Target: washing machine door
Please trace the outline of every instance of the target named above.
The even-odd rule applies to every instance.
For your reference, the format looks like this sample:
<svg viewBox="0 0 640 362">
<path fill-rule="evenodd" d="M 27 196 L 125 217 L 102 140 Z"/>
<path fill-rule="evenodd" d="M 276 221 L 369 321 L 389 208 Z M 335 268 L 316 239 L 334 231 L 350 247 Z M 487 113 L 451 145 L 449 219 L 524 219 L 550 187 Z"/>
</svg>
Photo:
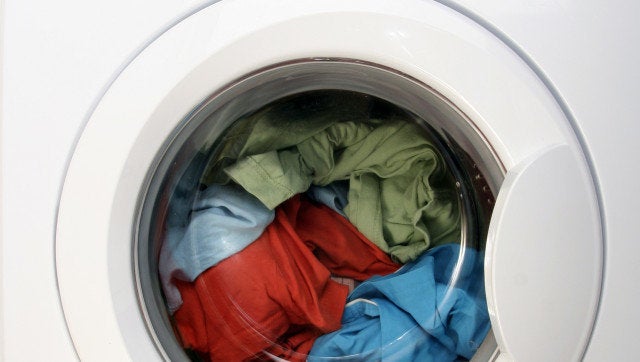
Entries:
<svg viewBox="0 0 640 362">
<path fill-rule="evenodd" d="M 590 180 L 580 168 L 576 158 L 568 146 L 558 146 L 544 151 L 522 162 L 508 172 L 499 194 L 490 226 L 485 263 L 487 294 L 494 332 L 504 355 L 519 360 L 539 359 L 548 360 L 579 360 L 590 336 L 592 320 L 584 320 L 595 314 L 601 272 L 599 219 Z M 567 348 L 567 342 L 582 348 Z"/>
<path fill-rule="evenodd" d="M 81 360 L 173 360 L 186 357 L 166 321 L 161 320 L 163 300 L 144 288 L 139 242 L 145 202 L 155 189 L 152 180 L 169 149 L 186 133 L 193 132 L 195 113 L 222 98 L 231 100 L 249 94 L 260 103 L 260 88 L 250 80 L 267 72 L 284 84 L 298 84 L 282 93 L 324 88 L 326 82 L 312 87 L 314 74 L 328 73 L 322 69 L 350 69 L 343 78 L 334 77 L 330 86 L 347 89 L 356 83 L 359 91 L 390 99 L 415 112 L 433 112 L 436 127 L 461 146 L 487 178 L 486 194 L 497 195 L 486 238 L 485 273 L 486 296 L 495 343 L 488 340 L 478 351 L 478 359 L 511 358 L 518 360 L 579 360 L 588 342 L 598 302 L 602 264 L 602 234 L 596 194 L 583 149 L 557 101 L 536 75 L 508 46 L 471 20 L 439 3 L 411 0 L 392 3 L 374 0 L 358 4 L 340 1 L 274 1 L 267 9 L 262 1 L 220 1 L 183 20 L 148 46 L 117 78 L 90 117 L 73 153 L 61 196 L 56 235 L 56 262 L 59 288 L 66 319 L 76 349 Z M 310 82 L 287 81 L 312 78 Z"/>
</svg>

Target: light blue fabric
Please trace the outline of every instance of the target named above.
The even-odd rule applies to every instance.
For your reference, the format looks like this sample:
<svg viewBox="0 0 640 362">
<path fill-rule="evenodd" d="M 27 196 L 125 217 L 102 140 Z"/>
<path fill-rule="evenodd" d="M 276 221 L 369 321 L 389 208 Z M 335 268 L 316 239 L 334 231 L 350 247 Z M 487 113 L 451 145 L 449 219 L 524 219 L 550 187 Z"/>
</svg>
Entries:
<svg viewBox="0 0 640 362">
<path fill-rule="evenodd" d="M 482 254 L 467 248 L 462 248 L 457 244 L 448 244 L 431 249 L 423 254 L 415 261 L 407 264 L 395 273 L 382 277 L 374 277 L 361 284 L 349 295 L 340 330 L 317 338 L 309 355 L 309 361 L 322 361 L 322 357 L 351 356 L 346 360 L 409 361 L 451 361 L 463 358 L 471 358 L 485 337 L 490 327 L 484 292 L 482 265 Z M 464 253 L 463 263 L 456 267 L 460 252 Z M 452 287 L 447 286 L 455 273 L 458 277 Z"/>
<path fill-rule="evenodd" d="M 259 237 L 267 226 L 274 220 L 275 212 L 266 208 L 259 200 L 235 184 L 212 185 L 197 195 L 191 207 L 188 203 L 190 197 L 177 197 L 168 209 L 172 214 L 168 219 L 169 228 L 161 251 L 159 268 L 168 308 L 172 313 L 183 303 L 178 290 L 172 282 L 172 278 L 188 281 L 192 281 L 204 271 L 245 248 Z M 185 218 L 184 208 L 190 209 L 186 226 L 180 224 L 179 220 Z"/>
<path fill-rule="evenodd" d="M 207 159 L 206 154 L 198 152 L 183 169 L 178 168 L 170 173 L 166 181 L 170 184 L 175 184 L 169 197 L 165 200 L 159 201 L 168 203 L 166 213 L 166 219 L 163 227 L 164 233 L 159 258 L 159 275 L 169 310 L 172 313 L 183 303 L 178 288 L 173 284 L 171 279 L 174 272 L 180 269 L 172 253 L 176 246 L 176 241 L 181 239 L 189 222 L 189 217 L 197 192 L 200 183 L 199 178 Z"/>
<path fill-rule="evenodd" d="M 344 209 L 348 203 L 349 182 L 345 180 L 339 180 L 331 183 L 325 186 L 320 186 L 312 185 L 306 192 L 310 199 L 316 202 L 321 203 L 329 207 L 333 210 L 345 217 Z"/>
</svg>

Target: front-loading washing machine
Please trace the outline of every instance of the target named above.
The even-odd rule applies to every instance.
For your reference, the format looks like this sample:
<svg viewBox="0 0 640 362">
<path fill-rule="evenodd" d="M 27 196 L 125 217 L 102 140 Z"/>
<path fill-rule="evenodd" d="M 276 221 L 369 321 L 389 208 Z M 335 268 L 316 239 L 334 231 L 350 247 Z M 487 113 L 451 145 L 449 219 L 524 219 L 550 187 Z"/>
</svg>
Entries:
<svg viewBox="0 0 640 362">
<path fill-rule="evenodd" d="M 419 301 L 418 307 L 436 304 L 428 318 L 439 317 L 452 294 L 473 292 L 487 321 L 478 338 L 448 337 L 466 348 L 465 360 L 623 360 L 637 352 L 632 329 L 640 317 L 634 307 L 640 295 L 630 280 L 638 266 L 633 240 L 635 153 L 635 104 L 631 98 L 638 90 L 638 36 L 632 27 L 637 5 L 536 2 L 500 4 L 459 1 L 279 1 L 225 0 L 217 2 L 114 3 L 95 5 L 82 3 L 32 4 L 7 1 L 3 2 L 2 83 L 2 352 L 6 360 L 178 360 L 223 357 L 194 351 L 178 316 L 182 302 L 171 277 L 186 285 L 197 278 L 187 272 L 195 259 L 176 259 L 172 252 L 189 230 L 172 239 L 174 220 L 193 221 L 205 207 L 197 201 L 220 179 L 260 192 L 267 178 L 276 186 L 257 197 L 272 210 L 310 186 L 287 182 L 290 172 L 248 163 L 273 159 L 307 166 L 302 151 L 292 156 L 291 139 L 301 139 L 328 114 L 339 113 L 350 121 L 366 108 L 367 120 L 351 124 L 372 132 L 391 124 L 388 117 L 402 118 L 402 126 L 412 127 L 407 138 L 426 142 L 440 164 L 414 163 L 407 170 L 441 170 L 443 174 L 420 200 L 419 214 L 428 216 L 435 204 L 455 216 L 454 231 L 440 233 L 458 248 L 436 302 L 416 284 L 405 294 Z M 253 322 L 252 301 L 276 300 L 275 292 L 245 301 L 231 297 L 230 285 L 239 280 L 241 293 L 253 288 L 245 274 L 229 273 L 209 291 L 223 291 L 213 316 L 222 318 L 224 329 L 212 341 L 224 340 L 252 356 L 267 359 L 324 360 L 415 360 L 423 343 L 409 338 L 424 325 L 402 328 L 398 316 L 378 332 L 393 341 L 378 348 L 334 355 L 300 353 Z M 344 173 L 330 181 L 348 181 L 349 197 L 342 210 L 362 234 L 373 241 L 401 234 L 398 219 L 411 205 L 394 203 L 399 195 L 414 194 L 413 189 L 380 183 L 377 194 L 364 190 L 371 177 Z M 250 268 L 267 258 L 240 259 L 216 252 L 195 274 L 216 268 L 229 260 L 249 261 L 246 275 L 263 273 Z M 320 121 L 270 118 L 273 109 L 323 111 Z M 387 150 L 375 144 L 366 153 L 383 159 L 384 166 L 395 165 L 397 148 L 416 150 L 401 143 Z M 413 230 L 423 230 L 433 247 L 441 239 L 419 219 L 411 219 Z M 245 334 L 267 341 L 271 349 L 248 350 Z M 275 134 L 249 153 L 248 140 L 270 131 Z M 352 194 L 382 201 L 356 210 Z M 308 176 L 317 187 L 331 183 L 319 175 L 323 162 Z M 386 247 L 401 270 L 414 262 Z M 214 222 L 236 212 L 228 205 L 219 207 Z M 381 214 L 380 236 L 366 227 Z M 228 252 L 228 239 L 220 238 L 212 247 Z M 470 269 L 480 278 L 461 288 Z M 341 146 L 334 156 L 352 155 L 350 148 Z M 372 299 L 360 304 L 371 318 Z M 437 321 L 444 324 L 458 317 L 453 313 Z M 233 321 L 242 320 L 240 329 L 226 329 Z M 235 175 L 235 165 L 244 166 L 245 176 Z M 283 277 L 268 288 L 292 282 Z M 268 148 L 284 139 L 279 151 Z M 293 297 L 295 307 L 309 304 Z"/>
</svg>

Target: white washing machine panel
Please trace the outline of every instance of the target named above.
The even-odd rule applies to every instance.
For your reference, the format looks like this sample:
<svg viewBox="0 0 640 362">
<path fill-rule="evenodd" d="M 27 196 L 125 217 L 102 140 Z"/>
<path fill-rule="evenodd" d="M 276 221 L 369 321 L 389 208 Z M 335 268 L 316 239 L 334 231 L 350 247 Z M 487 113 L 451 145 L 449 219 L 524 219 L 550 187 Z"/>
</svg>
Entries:
<svg viewBox="0 0 640 362">
<path fill-rule="evenodd" d="M 174 130 L 197 105 L 227 85 L 262 68 L 297 59 L 353 59 L 376 64 L 399 71 L 435 89 L 463 112 L 493 151 L 507 176 L 500 189 L 488 239 L 486 265 L 487 295 L 494 332 L 502 355 L 519 360 L 580 359 L 588 342 L 600 293 L 602 246 L 598 207 L 591 176 L 573 131 L 555 100 L 533 71 L 510 48 L 479 25 L 451 9 L 437 3 L 409 0 L 399 2 L 373 1 L 350 3 L 338 1 L 278 1 L 278 11 L 264 11 L 262 2 L 229 0 L 211 5 L 176 25 L 147 47 L 117 78 L 93 112 L 73 154 L 61 197 L 56 236 L 56 262 L 60 291 L 66 318 L 77 353 L 84 360 L 105 359 L 110 360 L 162 358 L 163 352 L 149 332 L 134 281 L 132 241 L 134 237 L 141 194 L 145 192 L 148 172 Z"/>
<path fill-rule="evenodd" d="M 640 217 L 640 211 L 637 207 L 640 197 L 634 190 L 639 170 L 637 166 L 639 158 L 637 139 L 640 104 L 633 99 L 640 91 L 640 34 L 637 30 L 638 3 L 631 1 L 512 1 L 460 1 L 442 1 L 483 24 L 519 52 L 538 73 L 563 106 L 590 157 L 590 161 L 600 194 L 600 204 L 604 227 L 604 266 L 602 295 L 596 323 L 585 359 L 589 361 L 625 360 L 640 353 L 640 349 L 634 329 L 640 322 L 640 309 L 636 307 L 640 299 L 640 288 L 630 280 L 631 276 L 640 274 L 640 248 L 637 242 L 637 232 L 634 221 Z"/>
<path fill-rule="evenodd" d="M 489 228 L 485 263 L 487 300 L 501 360 L 619 360 L 640 353 L 640 344 L 635 343 L 635 325 L 640 324 L 640 290 L 632 280 L 640 265 L 634 220 L 640 217 L 640 198 L 633 191 L 638 174 L 637 143 L 640 83 L 640 33 L 635 30 L 639 4 L 626 1 L 472 1 L 364 0 L 355 2 L 274 0 L 267 4 L 256 0 L 110 2 L 97 5 L 73 0 L 57 2 L 0 0 L 1 116 L 2 126 L 1 227 L 0 359 L 19 360 L 24 358 L 60 360 L 160 360 L 168 357 L 150 323 L 136 280 L 135 247 L 140 208 L 154 164 L 181 123 L 202 103 L 228 85 L 260 69 L 294 61 L 359 62 L 391 69 L 433 89 L 466 117 L 500 167 L 504 182 L 492 186 L 498 196 Z"/>
<path fill-rule="evenodd" d="M 174 23 L 197 10 L 203 3 L 199 0 L 160 0 L 152 2 L 115 1 L 90 4 L 84 1 L 64 0 L 56 2 L 2 0 L 0 4 L 0 132 L 1 162 L 0 201 L 2 205 L 0 242 L 1 246 L 0 339 L 0 360 L 24 360 L 26 350 L 32 360 L 72 360 L 77 358 L 68 333 L 59 297 L 55 267 L 55 234 L 59 198 L 67 168 L 75 143 L 91 111 L 115 76 L 144 45 Z"/>
</svg>

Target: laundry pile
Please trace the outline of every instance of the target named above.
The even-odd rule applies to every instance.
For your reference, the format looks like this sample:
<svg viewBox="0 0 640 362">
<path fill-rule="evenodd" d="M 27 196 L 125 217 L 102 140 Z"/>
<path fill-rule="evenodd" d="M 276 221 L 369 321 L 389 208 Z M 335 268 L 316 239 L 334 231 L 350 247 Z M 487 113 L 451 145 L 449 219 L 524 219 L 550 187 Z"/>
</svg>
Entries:
<svg viewBox="0 0 640 362">
<path fill-rule="evenodd" d="M 325 357 L 350 356 L 350 360 L 453 360 L 470 358 L 484 338 L 489 328 L 482 274 L 482 253 L 455 243 L 460 239 L 460 219 L 455 186 L 438 151 L 406 114 L 377 99 L 355 93 L 313 92 L 271 104 L 237 122 L 212 152 L 198 154 L 181 177 L 169 202 L 165 233 L 159 261 L 160 276 L 168 308 L 183 346 L 203 359 L 228 361 L 263 360 L 321 361 Z"/>
</svg>

